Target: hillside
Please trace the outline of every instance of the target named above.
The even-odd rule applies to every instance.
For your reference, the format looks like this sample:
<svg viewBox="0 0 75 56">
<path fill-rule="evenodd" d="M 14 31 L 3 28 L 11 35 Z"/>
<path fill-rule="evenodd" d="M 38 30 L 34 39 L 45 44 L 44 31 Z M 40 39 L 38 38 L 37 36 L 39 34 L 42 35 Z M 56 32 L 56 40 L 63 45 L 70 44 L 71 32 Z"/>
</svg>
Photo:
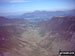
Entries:
<svg viewBox="0 0 75 56">
<path fill-rule="evenodd" d="M 48 20 L 44 20 L 39 23 L 39 26 L 43 26 L 41 27 L 44 28 L 48 30 L 48 31 L 52 30 L 50 31 L 75 31 L 75 16 L 56 16 L 52 17 L 52 18 Z"/>
<path fill-rule="evenodd" d="M 54 16 L 56 17 L 52 17 L 52 19 L 44 21 L 43 21 L 38 24 L 41 29 L 41 34 L 40 35 L 44 34 L 43 35 L 44 38 L 45 36 L 45 38 L 41 40 L 38 44 L 39 45 L 43 48 L 44 48 L 48 51 L 49 55 L 53 56 L 57 56 L 60 49 L 64 51 L 75 51 L 75 46 L 74 48 L 75 44 L 75 16 Z"/>
<path fill-rule="evenodd" d="M 16 24 L 24 24 L 28 23 L 28 20 L 27 19 L 17 18 L 10 19 L 2 16 L 0 16 L 0 25 L 5 25 L 9 24 L 7 25 Z"/>
</svg>

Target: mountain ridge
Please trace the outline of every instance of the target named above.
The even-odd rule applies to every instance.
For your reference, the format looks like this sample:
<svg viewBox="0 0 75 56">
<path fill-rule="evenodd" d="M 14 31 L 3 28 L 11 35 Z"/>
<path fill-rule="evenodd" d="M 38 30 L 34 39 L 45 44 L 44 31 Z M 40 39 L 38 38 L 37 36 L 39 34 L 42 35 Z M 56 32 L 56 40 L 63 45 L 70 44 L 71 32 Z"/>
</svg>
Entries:
<svg viewBox="0 0 75 56">
<path fill-rule="evenodd" d="M 17 16 L 9 16 L 7 17 L 14 18 L 20 18 L 33 19 L 48 19 L 54 16 L 71 16 L 75 15 L 75 10 L 68 10 L 66 11 L 36 11 L 25 13 L 21 15 Z"/>
</svg>

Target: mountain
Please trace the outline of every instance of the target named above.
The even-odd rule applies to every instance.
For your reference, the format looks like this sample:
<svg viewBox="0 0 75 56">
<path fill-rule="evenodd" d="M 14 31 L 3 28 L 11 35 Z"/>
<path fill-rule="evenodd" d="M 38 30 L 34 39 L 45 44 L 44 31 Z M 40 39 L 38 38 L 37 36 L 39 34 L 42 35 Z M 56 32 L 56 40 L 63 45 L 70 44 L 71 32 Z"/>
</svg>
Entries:
<svg viewBox="0 0 75 56">
<path fill-rule="evenodd" d="M 4 17 L 0 17 L 0 24 L 1 22 L 0 29 L 0 56 L 3 52 L 3 54 L 6 53 L 5 56 L 11 56 L 11 55 L 12 54 L 15 54 L 13 55 L 12 56 L 59 56 L 59 52 L 61 48 L 61 51 L 75 51 L 75 16 L 52 16 L 54 17 L 44 20 L 38 21 L 37 23 L 35 22 L 30 22 L 19 18 L 15 19 L 11 19 Z M 22 23 L 23 25 L 27 25 L 26 28 L 23 26 L 22 27 Z M 10 54 L 10 55 L 8 55 L 9 52 Z M 25 23 L 28 22 L 30 23 Z"/>
<path fill-rule="evenodd" d="M 42 36 L 43 34 L 43 39 L 37 44 L 41 47 L 46 49 L 44 50 L 47 50 L 49 54 L 49 56 L 57 56 L 60 49 L 63 51 L 75 51 L 75 16 L 57 16 L 53 17 L 50 19 L 42 21 L 38 23 L 38 28 L 39 26 L 41 30 L 39 31 L 41 32 L 40 35 Z"/>
<path fill-rule="evenodd" d="M 7 18 L 0 16 L 0 24 L 4 24 L 7 23 L 8 19 L 9 18 Z"/>
<path fill-rule="evenodd" d="M 11 18 L 21 18 L 32 19 L 36 20 L 34 19 L 40 20 L 44 19 L 48 19 L 54 16 L 71 16 L 75 15 L 75 10 L 69 10 L 65 11 L 37 11 L 25 13 L 21 15 L 15 16 L 8 16 Z"/>
<path fill-rule="evenodd" d="M 21 18 L 15 18 L 11 19 L 1 16 L 0 17 L 0 25 L 4 25 L 9 24 L 9 25 L 12 24 L 24 24 L 28 23 L 28 20 Z"/>
<path fill-rule="evenodd" d="M 44 28 L 45 28 L 49 31 L 75 31 L 75 16 L 55 16 L 50 19 L 41 21 L 41 23 L 39 25 L 43 27 Z"/>
</svg>

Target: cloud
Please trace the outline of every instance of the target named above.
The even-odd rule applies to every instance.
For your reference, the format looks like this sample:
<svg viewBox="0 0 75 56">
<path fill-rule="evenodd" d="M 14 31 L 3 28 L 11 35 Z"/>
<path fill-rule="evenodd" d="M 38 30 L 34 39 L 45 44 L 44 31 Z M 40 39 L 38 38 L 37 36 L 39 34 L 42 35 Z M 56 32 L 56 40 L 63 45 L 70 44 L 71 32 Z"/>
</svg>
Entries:
<svg viewBox="0 0 75 56">
<path fill-rule="evenodd" d="M 31 1 L 25 0 L 0 0 L 0 2 L 4 2 L 13 3 L 20 3 L 29 2 Z"/>
<path fill-rule="evenodd" d="M 30 2 L 26 0 L 11 0 L 8 2 L 13 3 L 19 3 L 26 2 Z"/>
</svg>

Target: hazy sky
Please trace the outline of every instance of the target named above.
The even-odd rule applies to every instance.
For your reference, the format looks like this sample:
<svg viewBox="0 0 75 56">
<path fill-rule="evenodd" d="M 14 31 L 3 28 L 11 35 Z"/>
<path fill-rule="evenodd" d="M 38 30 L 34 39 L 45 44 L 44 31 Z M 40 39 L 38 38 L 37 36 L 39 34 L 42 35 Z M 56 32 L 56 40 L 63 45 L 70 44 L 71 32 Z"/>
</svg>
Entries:
<svg viewBox="0 0 75 56">
<path fill-rule="evenodd" d="M 63 10 L 68 10 L 75 9 L 75 0 L 0 0 L 0 14 L 7 13 L 5 14 L 10 13 L 15 13 L 13 12 L 18 13 L 16 12 L 22 13 L 36 10 L 46 10 L 50 11 Z"/>
</svg>

